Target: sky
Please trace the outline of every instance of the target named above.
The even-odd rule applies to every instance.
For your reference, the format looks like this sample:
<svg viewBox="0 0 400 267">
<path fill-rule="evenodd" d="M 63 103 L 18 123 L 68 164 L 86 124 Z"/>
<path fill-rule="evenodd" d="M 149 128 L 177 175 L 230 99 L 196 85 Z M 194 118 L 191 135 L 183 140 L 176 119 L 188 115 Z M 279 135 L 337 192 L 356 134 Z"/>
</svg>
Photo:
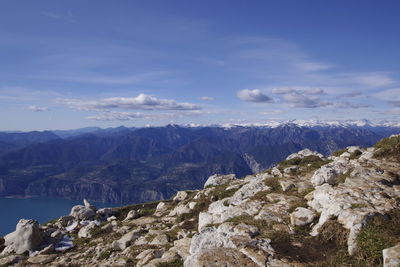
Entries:
<svg viewBox="0 0 400 267">
<path fill-rule="evenodd" d="M 109 127 L 121 126 L 138 127 L 149 125 L 184 124 L 262 123 L 273 120 L 343 120 L 400 121 L 400 0 L 341 0 L 331 1 L 309 0 L 217 0 L 188 1 L 184 0 L 112 1 L 96 0 L 42 0 L 28 1 L 0 0 L 0 131 L 21 130 L 70 129 L 90 126 Z"/>
</svg>

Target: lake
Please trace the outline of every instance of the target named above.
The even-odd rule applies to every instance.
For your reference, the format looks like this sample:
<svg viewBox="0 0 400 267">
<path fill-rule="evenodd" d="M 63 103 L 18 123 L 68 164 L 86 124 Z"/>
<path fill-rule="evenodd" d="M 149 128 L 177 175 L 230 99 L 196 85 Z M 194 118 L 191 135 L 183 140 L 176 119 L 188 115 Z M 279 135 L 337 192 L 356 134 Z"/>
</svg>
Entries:
<svg viewBox="0 0 400 267">
<path fill-rule="evenodd" d="M 0 220 L 0 236 L 3 236 L 8 233 L 14 231 L 19 219 L 35 219 L 40 223 L 44 223 L 50 220 L 66 215 L 68 215 L 71 209 L 75 205 L 83 205 L 83 201 L 78 201 L 62 199 L 44 198 L 0 198 L 0 209 L 1 213 Z M 98 208 L 123 206 L 123 204 L 115 204 L 95 202 L 89 202 Z"/>
</svg>

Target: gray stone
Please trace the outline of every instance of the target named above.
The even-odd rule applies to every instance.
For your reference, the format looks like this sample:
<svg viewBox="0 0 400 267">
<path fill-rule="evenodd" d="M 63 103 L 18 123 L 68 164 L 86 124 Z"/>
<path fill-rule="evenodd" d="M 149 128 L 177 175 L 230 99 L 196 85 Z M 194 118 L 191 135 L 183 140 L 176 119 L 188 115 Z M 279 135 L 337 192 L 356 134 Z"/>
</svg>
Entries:
<svg viewBox="0 0 400 267">
<path fill-rule="evenodd" d="M 55 255 L 35 255 L 37 256 L 30 257 L 27 261 L 30 263 L 34 264 L 38 264 L 42 265 L 43 264 L 47 264 L 53 261 L 54 261 L 57 256 Z"/>
<path fill-rule="evenodd" d="M 310 223 L 314 220 L 316 216 L 315 212 L 306 208 L 301 207 L 297 207 L 290 215 L 290 220 L 292 225 L 297 226 L 301 226 L 306 225 Z"/>
<path fill-rule="evenodd" d="M 136 230 L 129 232 L 121 237 L 120 239 L 113 242 L 112 245 L 112 249 L 122 251 L 126 249 L 129 246 L 137 239 L 140 237 L 140 231 Z"/>
<path fill-rule="evenodd" d="M 176 195 L 174 196 L 173 201 L 179 202 L 184 200 L 188 197 L 188 193 L 185 191 L 178 191 Z"/>
<path fill-rule="evenodd" d="M 323 184 L 326 183 L 333 185 L 335 182 L 336 178 L 339 174 L 335 168 L 333 166 L 329 165 L 324 165 L 326 166 L 322 166 L 320 169 L 316 170 L 311 179 L 311 181 L 314 186 L 318 186 Z"/>
<path fill-rule="evenodd" d="M 127 215 L 125 219 L 123 220 L 126 221 L 138 218 L 139 217 L 139 213 L 135 210 L 130 210 Z"/>
<path fill-rule="evenodd" d="M 71 210 L 70 215 L 79 220 L 88 220 L 93 218 L 96 214 L 95 210 L 92 209 L 84 206 L 82 205 L 75 205 Z"/>
<path fill-rule="evenodd" d="M 78 237 L 81 238 L 88 238 L 92 237 L 91 232 L 91 231 L 97 227 L 97 225 L 93 222 L 92 222 L 87 225 L 81 228 L 78 233 Z"/>
<path fill-rule="evenodd" d="M 39 246 L 42 241 L 42 235 L 39 226 L 38 222 L 34 220 L 21 219 L 18 223 L 15 231 L 9 234 L 4 237 L 5 241 L 5 246 L 11 248 L 16 254 L 21 254 L 27 251 L 33 251 Z"/>
<path fill-rule="evenodd" d="M 153 240 L 148 244 L 153 245 L 158 245 L 162 246 L 168 244 L 169 242 L 168 236 L 165 234 L 159 234 L 161 235 L 156 235 Z"/>
<path fill-rule="evenodd" d="M 22 259 L 24 259 L 21 256 L 17 255 L 8 255 L 10 256 L 2 257 L 0 259 L 0 266 L 8 266 L 14 264 L 18 262 Z"/>
<path fill-rule="evenodd" d="M 396 267 L 400 266 L 400 243 L 396 245 L 396 246 L 385 249 L 382 251 L 383 257 L 383 261 L 384 267 Z"/>
<path fill-rule="evenodd" d="M 204 189 L 205 188 L 209 186 L 215 186 L 225 184 L 232 181 L 236 180 L 236 178 L 234 174 L 224 175 L 215 174 L 215 175 L 210 176 L 207 180 L 204 185 Z"/>
<path fill-rule="evenodd" d="M 53 253 L 55 248 L 54 244 L 51 244 L 49 245 L 38 252 L 38 254 L 51 254 Z"/>
</svg>

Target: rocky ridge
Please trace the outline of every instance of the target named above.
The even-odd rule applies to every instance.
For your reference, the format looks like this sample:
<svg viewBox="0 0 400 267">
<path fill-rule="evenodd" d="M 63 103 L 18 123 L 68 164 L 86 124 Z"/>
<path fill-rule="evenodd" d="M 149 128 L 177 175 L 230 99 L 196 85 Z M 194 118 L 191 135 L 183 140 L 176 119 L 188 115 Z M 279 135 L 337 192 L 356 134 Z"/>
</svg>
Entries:
<svg viewBox="0 0 400 267">
<path fill-rule="evenodd" d="M 20 220 L 15 231 L 0 239 L 0 265 L 35 266 L 237 266 L 399 266 L 400 260 L 400 136 L 392 136 L 369 148 L 349 147 L 328 157 L 306 149 L 288 156 L 286 160 L 266 171 L 239 179 L 232 175 L 213 175 L 206 181 L 204 190 L 179 191 L 172 200 L 114 208 L 97 209 L 85 200 L 84 204 L 73 207 L 70 214 L 42 225 L 33 220 Z"/>
</svg>

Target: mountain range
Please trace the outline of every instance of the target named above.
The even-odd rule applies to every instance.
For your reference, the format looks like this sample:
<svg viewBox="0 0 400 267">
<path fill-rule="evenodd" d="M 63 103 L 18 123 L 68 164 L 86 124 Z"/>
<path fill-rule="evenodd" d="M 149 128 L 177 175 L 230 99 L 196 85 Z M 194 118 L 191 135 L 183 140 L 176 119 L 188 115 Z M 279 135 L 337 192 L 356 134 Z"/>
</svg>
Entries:
<svg viewBox="0 0 400 267">
<path fill-rule="evenodd" d="M 277 125 L 242 126 L 238 125 L 210 126 L 189 126 L 168 125 L 164 127 L 129 128 L 123 127 L 103 129 L 93 127 L 68 131 L 16 132 L 0 132 L 0 196 L 37 196 L 76 199 L 86 198 L 98 201 L 121 203 L 135 203 L 169 198 L 180 189 L 199 189 L 210 175 L 234 173 L 238 178 L 265 170 L 295 152 L 307 148 L 326 155 L 350 145 L 370 146 L 382 138 L 400 132 L 400 126 L 388 125 L 322 123 L 304 124 L 290 122 Z"/>
</svg>

